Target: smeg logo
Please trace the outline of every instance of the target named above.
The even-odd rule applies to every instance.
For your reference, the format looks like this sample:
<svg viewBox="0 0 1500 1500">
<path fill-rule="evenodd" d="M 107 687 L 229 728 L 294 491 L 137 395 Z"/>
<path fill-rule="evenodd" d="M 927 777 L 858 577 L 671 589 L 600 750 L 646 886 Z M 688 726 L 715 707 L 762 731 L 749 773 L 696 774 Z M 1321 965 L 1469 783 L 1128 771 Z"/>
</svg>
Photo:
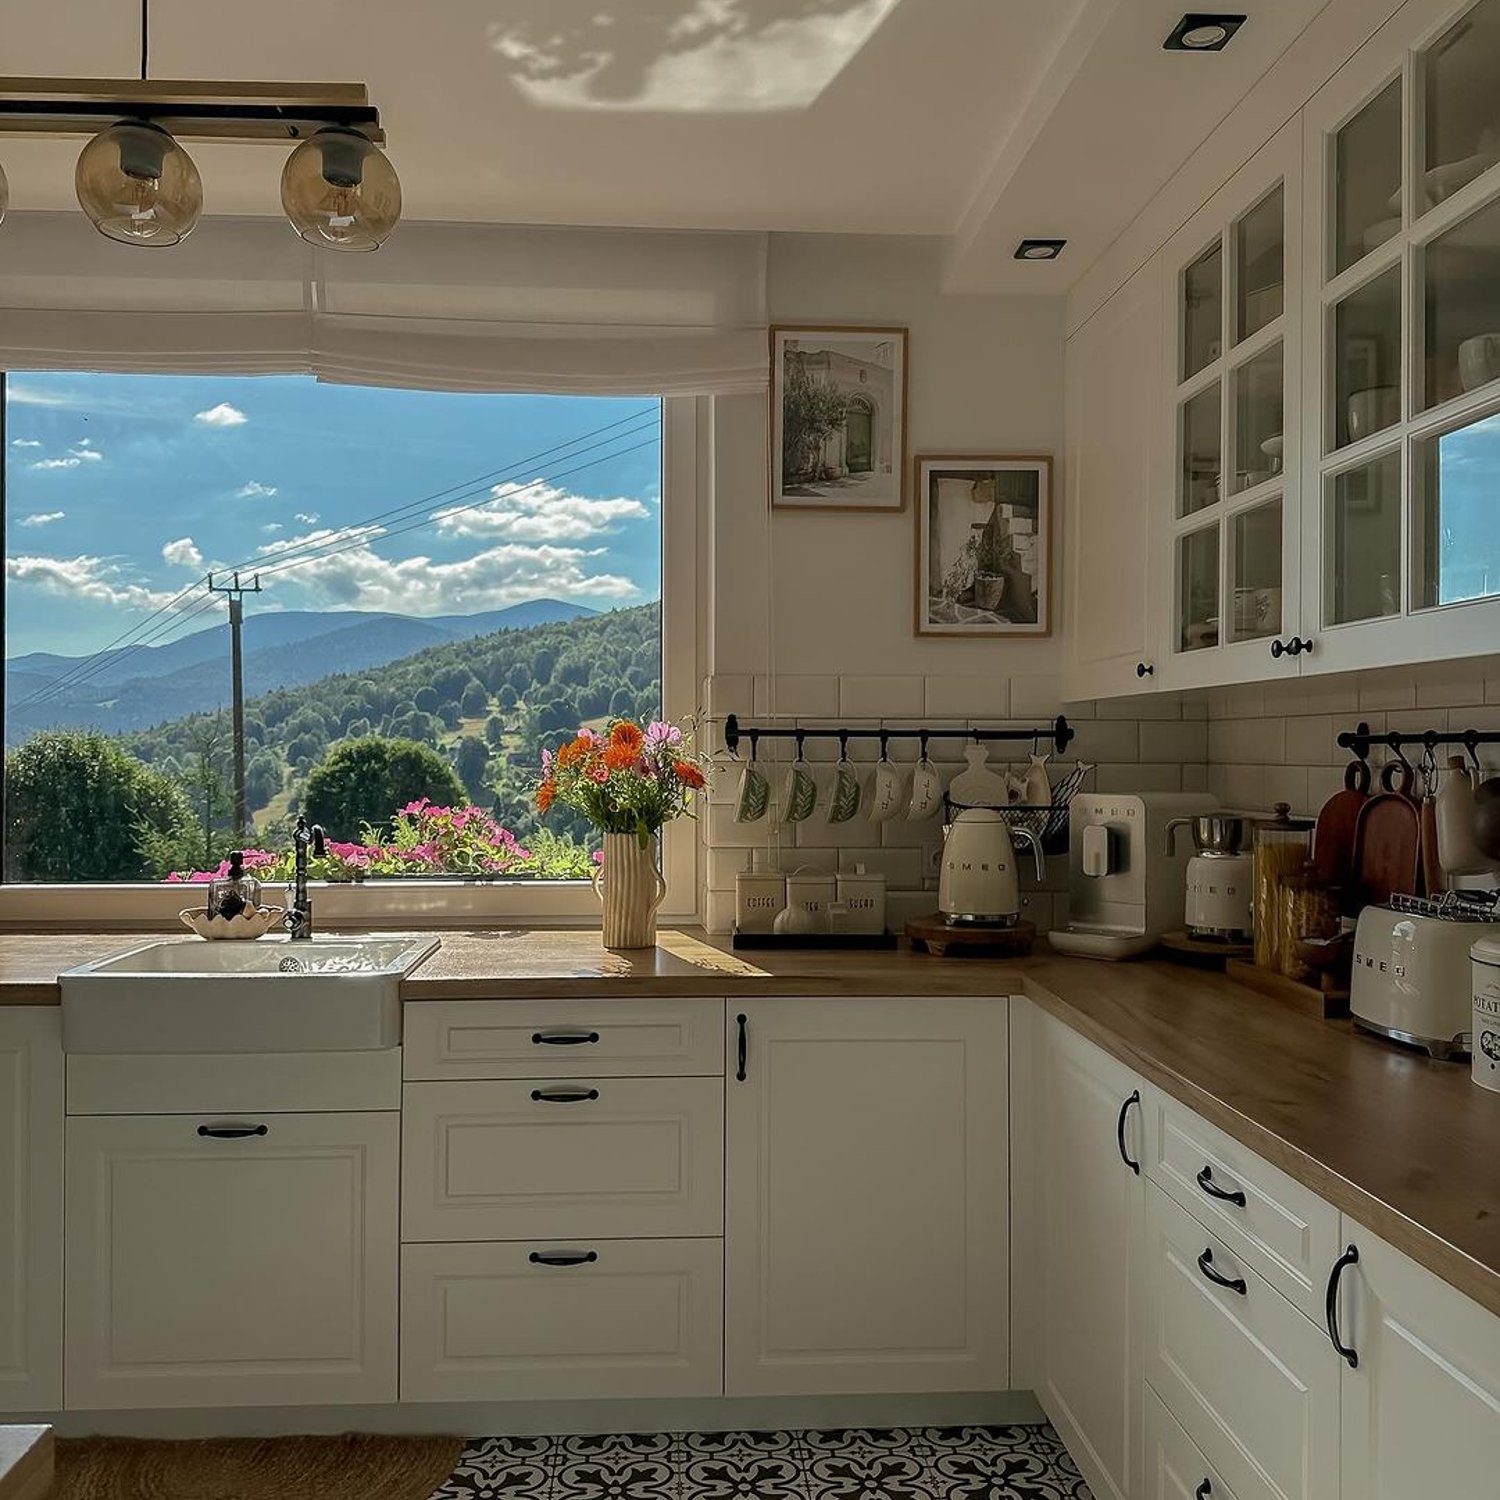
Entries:
<svg viewBox="0 0 1500 1500">
<path fill-rule="evenodd" d="M 1390 974 L 1398 978 L 1405 978 L 1407 970 L 1404 964 L 1379 960 L 1356 952 L 1354 959 L 1354 967 L 1362 967 L 1370 971 L 1385 974 Z"/>
</svg>

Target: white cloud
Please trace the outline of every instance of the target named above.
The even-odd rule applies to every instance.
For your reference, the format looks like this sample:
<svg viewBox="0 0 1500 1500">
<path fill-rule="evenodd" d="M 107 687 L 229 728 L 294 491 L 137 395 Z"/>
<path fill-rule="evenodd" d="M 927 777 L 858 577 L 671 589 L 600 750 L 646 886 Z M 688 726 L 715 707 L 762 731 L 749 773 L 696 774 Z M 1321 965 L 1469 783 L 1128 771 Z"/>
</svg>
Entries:
<svg viewBox="0 0 1500 1500">
<path fill-rule="evenodd" d="M 160 592 L 122 578 L 120 565 L 107 559 L 85 555 L 69 558 L 23 555 L 6 558 L 6 575 L 12 582 L 33 584 L 50 594 L 126 607 L 158 609 L 171 603 L 177 595 Z"/>
<path fill-rule="evenodd" d="M 299 512 L 294 514 L 294 519 L 301 524 L 309 526 L 316 526 L 320 520 L 319 514 L 311 512 Z"/>
<path fill-rule="evenodd" d="M 323 606 L 382 610 L 419 615 L 472 612 L 500 607 L 544 596 L 626 601 L 640 597 L 634 582 L 621 575 L 592 571 L 603 551 L 550 545 L 501 544 L 455 562 L 435 562 L 423 555 L 394 561 L 379 556 L 370 548 L 379 531 L 322 530 L 299 537 L 288 538 L 264 545 L 259 551 L 268 558 L 308 543 L 346 542 L 346 551 L 299 560 L 284 573 L 266 575 L 267 585 L 295 585 L 311 596 L 310 602 Z"/>
<path fill-rule="evenodd" d="M 10 446 L 16 449 L 40 449 L 43 445 L 40 440 L 16 438 L 12 440 Z"/>
<path fill-rule="evenodd" d="M 203 555 L 191 537 L 187 536 L 167 542 L 161 549 L 161 555 L 166 562 L 172 565 L 198 569 L 203 565 Z"/>
<path fill-rule="evenodd" d="M 64 456 L 37 460 L 30 465 L 30 469 L 43 471 L 76 469 L 86 463 L 99 462 L 103 460 L 104 455 L 93 446 L 91 440 L 82 439 Z M 36 447 L 42 446 L 37 442 Z"/>
<path fill-rule="evenodd" d="M 275 496 L 278 492 L 278 486 L 269 486 L 257 480 L 250 480 L 239 488 L 235 493 L 235 498 L 267 498 Z"/>
<path fill-rule="evenodd" d="M 248 419 L 242 411 L 226 402 L 221 403 L 195 414 L 192 421 L 203 425 L 221 428 L 237 427 L 246 423 Z"/>
<path fill-rule="evenodd" d="M 282 523 L 272 522 L 264 524 L 261 528 L 262 533 L 269 535 L 276 533 L 282 530 Z"/>
<path fill-rule="evenodd" d="M 30 527 L 38 527 L 50 524 L 65 517 L 65 512 L 61 510 L 30 514 L 21 518 L 20 525 Z"/>
<path fill-rule="evenodd" d="M 641 500 L 626 497 L 592 498 L 571 494 L 562 488 L 538 482 L 528 486 L 505 482 L 492 488 L 492 499 L 471 509 L 438 511 L 435 515 L 440 532 L 453 537 L 499 537 L 521 541 L 546 542 L 579 541 L 618 530 L 622 522 L 648 519 L 651 513 Z"/>
</svg>

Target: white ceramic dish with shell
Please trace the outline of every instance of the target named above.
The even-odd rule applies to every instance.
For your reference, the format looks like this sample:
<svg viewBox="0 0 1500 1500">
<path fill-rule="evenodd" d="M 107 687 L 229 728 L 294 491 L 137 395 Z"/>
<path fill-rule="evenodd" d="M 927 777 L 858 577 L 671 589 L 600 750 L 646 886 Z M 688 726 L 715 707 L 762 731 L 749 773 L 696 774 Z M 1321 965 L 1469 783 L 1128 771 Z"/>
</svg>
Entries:
<svg viewBox="0 0 1500 1500">
<path fill-rule="evenodd" d="M 261 907 L 240 914 L 232 918 L 217 916 L 210 918 L 202 908 L 185 909 L 179 913 L 180 921 L 197 935 L 208 940 L 246 940 L 260 938 L 279 923 L 284 914 L 284 907 Z"/>
</svg>

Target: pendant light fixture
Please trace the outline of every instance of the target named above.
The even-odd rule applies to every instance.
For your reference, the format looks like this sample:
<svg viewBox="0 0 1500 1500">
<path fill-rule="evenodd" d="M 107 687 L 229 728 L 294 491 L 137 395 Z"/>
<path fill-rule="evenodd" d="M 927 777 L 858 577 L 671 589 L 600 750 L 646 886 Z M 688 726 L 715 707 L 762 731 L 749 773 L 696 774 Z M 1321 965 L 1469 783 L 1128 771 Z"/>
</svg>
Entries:
<svg viewBox="0 0 1500 1500">
<path fill-rule="evenodd" d="M 178 137 L 215 141 L 296 144 L 281 173 L 281 201 L 295 231 L 312 244 L 340 251 L 371 251 L 386 241 L 401 216 L 401 188 L 397 174 L 381 148 L 386 137 L 363 84 L 149 81 L 149 0 L 140 0 L 140 79 L 0 79 L 0 135 L 90 136 L 76 163 L 75 188 L 80 207 L 100 232 L 119 243 L 157 248 L 180 243 L 194 228 L 203 210 L 202 177 Z M 8 182 L 0 168 L 0 221 L 8 205 Z"/>
<path fill-rule="evenodd" d="M 330 125 L 299 145 L 286 160 L 281 179 L 281 204 L 292 226 L 303 239 L 317 246 L 344 251 L 366 252 L 378 249 L 398 223 L 401 210 L 401 186 L 391 162 L 376 145 L 356 129 Z"/>
<path fill-rule="evenodd" d="M 75 190 L 84 213 L 101 233 L 121 243 L 154 247 L 176 245 L 193 230 L 203 209 L 203 189 L 198 169 L 185 149 L 166 131 L 152 122 L 122 120 L 101 131 L 82 149 L 75 172 Z"/>
</svg>

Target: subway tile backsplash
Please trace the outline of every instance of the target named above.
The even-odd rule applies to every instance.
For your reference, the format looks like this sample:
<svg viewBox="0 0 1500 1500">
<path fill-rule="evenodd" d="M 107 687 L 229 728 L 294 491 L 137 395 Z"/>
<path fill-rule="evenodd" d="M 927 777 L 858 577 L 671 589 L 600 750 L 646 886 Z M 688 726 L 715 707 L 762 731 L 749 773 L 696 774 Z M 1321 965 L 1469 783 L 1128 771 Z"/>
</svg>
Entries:
<svg viewBox="0 0 1500 1500">
<path fill-rule="evenodd" d="M 1059 701 L 1056 678 L 1040 676 L 905 675 L 722 677 L 706 681 L 702 700 L 713 720 L 707 734 L 712 743 L 726 712 L 826 724 L 840 721 L 875 728 L 881 719 L 939 727 L 1039 726 L 1064 711 L 1078 734 L 1058 766 L 1082 759 L 1098 766 L 1093 786 L 1103 791 L 1207 790 L 1226 806 L 1262 811 L 1283 800 L 1299 812 L 1313 812 L 1340 787 L 1347 753 L 1337 748 L 1336 735 L 1365 719 L 1373 729 L 1500 729 L 1500 657 L 1235 687 L 1222 691 L 1092 703 Z M 891 926 L 935 909 L 939 822 L 870 824 L 863 816 L 832 826 L 823 814 L 837 743 L 817 740 L 806 747 L 821 787 L 818 809 L 801 825 L 782 825 L 776 815 L 782 768 L 792 752 L 789 742 L 763 744 L 760 757 L 772 774 L 773 808 L 760 824 L 736 824 L 733 806 L 740 767 L 716 743 L 708 815 L 699 823 L 706 850 L 705 921 L 715 933 L 732 929 L 734 874 L 755 860 L 766 867 L 880 870 L 887 875 Z M 1066 860 L 1051 858 L 1041 886 L 1022 871 L 1026 915 L 1042 930 L 1066 918 Z M 947 778 L 964 768 L 963 742 L 937 741 L 931 753 Z M 1028 746 L 992 745 L 990 763 L 1025 766 Z M 905 766 L 916 759 L 916 743 L 894 741 L 891 756 Z M 874 741 L 852 744 L 851 757 L 868 765 L 879 752 Z"/>
</svg>

